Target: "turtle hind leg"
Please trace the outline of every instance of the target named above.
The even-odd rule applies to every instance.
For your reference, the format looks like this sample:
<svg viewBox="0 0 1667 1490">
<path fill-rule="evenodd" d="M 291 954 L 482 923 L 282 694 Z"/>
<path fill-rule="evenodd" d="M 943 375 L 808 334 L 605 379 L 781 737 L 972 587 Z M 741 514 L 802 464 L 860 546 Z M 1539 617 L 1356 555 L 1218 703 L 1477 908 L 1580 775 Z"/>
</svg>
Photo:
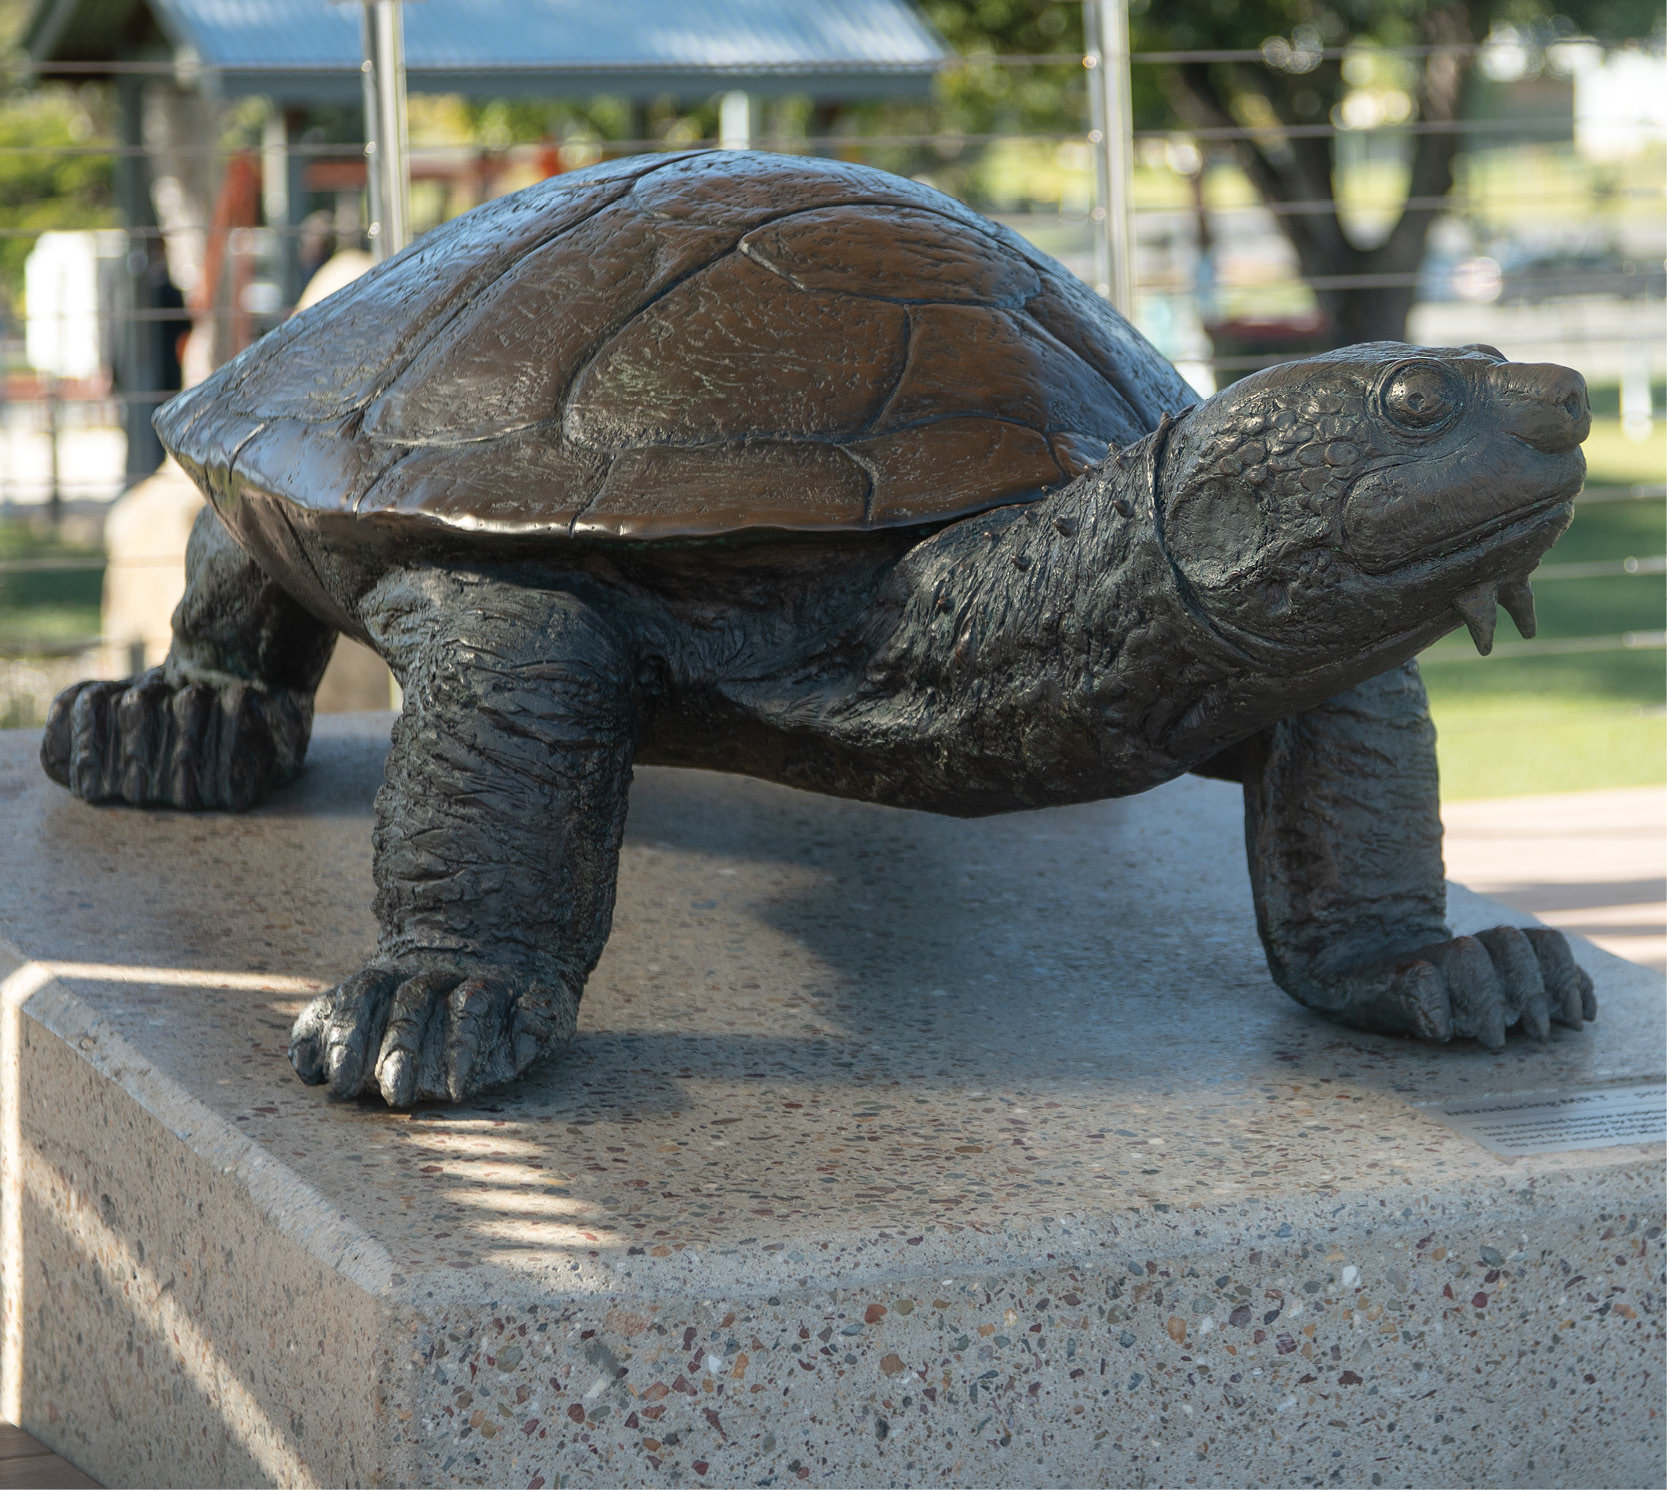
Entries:
<svg viewBox="0 0 1667 1490">
<path fill-rule="evenodd" d="M 606 618 L 573 597 L 476 578 L 430 573 L 390 576 L 366 602 L 366 620 L 401 675 L 406 695 L 376 806 L 374 850 L 379 946 L 368 966 L 310 1004 L 295 1024 L 289 1055 L 299 1076 L 343 1099 L 377 1092 L 393 1107 L 421 1100 L 458 1100 L 511 1079 L 572 1040 L 581 990 L 608 936 L 637 728 L 631 657 L 625 638 Z"/>
<path fill-rule="evenodd" d="M 1503 926 L 1456 938 L 1446 922 L 1435 735 L 1417 666 L 1410 662 L 1279 725 L 1209 765 L 1211 774 L 1239 773 L 1245 788 L 1247 847 L 1259 929 L 1274 980 L 1297 1001 L 1355 1027 L 1440 1041 L 1469 1036 L 1489 1048 L 1501 1048 L 1511 1028 L 1543 1040 L 1554 1022 L 1577 1029 L 1597 1014 L 1591 979 L 1576 964 L 1561 932 Z"/>
<path fill-rule="evenodd" d="M 40 756 L 46 774 L 86 801 L 197 809 L 247 809 L 271 789 L 298 774 L 310 736 L 313 695 L 334 647 L 335 631 L 298 605 L 235 543 L 211 507 L 197 517 L 188 546 L 186 591 L 172 618 L 174 640 L 165 664 L 123 682 L 82 682 L 60 693 L 50 710 Z"/>
</svg>

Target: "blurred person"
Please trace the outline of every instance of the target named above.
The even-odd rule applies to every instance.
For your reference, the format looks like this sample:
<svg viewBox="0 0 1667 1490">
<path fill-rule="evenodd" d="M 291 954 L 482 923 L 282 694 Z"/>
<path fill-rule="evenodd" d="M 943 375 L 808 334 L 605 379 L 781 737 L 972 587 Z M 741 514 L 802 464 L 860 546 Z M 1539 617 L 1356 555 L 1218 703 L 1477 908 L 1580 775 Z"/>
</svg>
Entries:
<svg viewBox="0 0 1667 1490">
<path fill-rule="evenodd" d="M 336 252 L 338 244 L 334 214 L 326 208 L 307 213 L 299 225 L 297 254 L 301 282 L 308 286 L 319 270 Z"/>
</svg>

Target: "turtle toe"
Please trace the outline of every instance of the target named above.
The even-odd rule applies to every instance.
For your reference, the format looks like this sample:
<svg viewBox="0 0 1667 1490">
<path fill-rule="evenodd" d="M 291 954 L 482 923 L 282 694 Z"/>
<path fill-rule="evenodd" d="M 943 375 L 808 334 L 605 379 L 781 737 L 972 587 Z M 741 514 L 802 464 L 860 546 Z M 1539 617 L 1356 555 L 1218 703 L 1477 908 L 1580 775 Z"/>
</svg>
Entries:
<svg viewBox="0 0 1667 1490">
<path fill-rule="evenodd" d="M 1314 1004 L 1349 1025 L 1385 1033 L 1398 1033 L 1444 1043 L 1471 1038 L 1488 1050 L 1503 1049 L 1512 1031 L 1540 1042 L 1549 1038 L 1553 1023 L 1577 1030 L 1597 1015 L 1592 979 L 1576 965 L 1563 934 L 1550 929 L 1501 926 L 1428 946 L 1407 957 L 1340 975 Z"/>
<path fill-rule="evenodd" d="M 298 1077 L 307 1085 L 319 1085 L 326 1081 L 324 1028 L 331 1012 L 333 991 L 314 999 L 305 1007 L 293 1026 L 288 1052 L 289 1060 Z"/>
<path fill-rule="evenodd" d="M 405 1108 L 424 1101 L 457 1102 L 511 1081 L 539 1059 L 555 1053 L 572 1040 L 578 999 L 561 978 L 545 979 L 505 966 L 392 966 L 372 964 L 309 1004 L 294 1025 L 289 1052 L 293 1067 L 304 1083 L 329 1086 L 331 1096 L 343 1100 L 377 1093 L 390 1108 Z"/>
</svg>

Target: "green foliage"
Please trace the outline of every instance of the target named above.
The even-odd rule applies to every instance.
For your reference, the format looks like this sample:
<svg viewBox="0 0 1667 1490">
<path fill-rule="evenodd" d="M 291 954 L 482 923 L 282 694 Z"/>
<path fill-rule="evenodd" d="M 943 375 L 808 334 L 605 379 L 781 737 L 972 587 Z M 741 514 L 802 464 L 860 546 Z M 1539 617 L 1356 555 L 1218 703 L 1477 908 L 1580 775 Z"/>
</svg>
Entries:
<svg viewBox="0 0 1667 1490">
<path fill-rule="evenodd" d="M 33 7 L 30 0 L 0 0 L 0 54 L 3 54 L 13 46 L 16 38 L 20 35 Z"/>
<path fill-rule="evenodd" d="M 1662 10 L 1656 0 L 1347 0 L 1130 0 L 1131 45 L 1134 51 L 1257 50 L 1274 37 L 1287 41 L 1286 58 L 1310 48 L 1413 46 L 1430 39 L 1457 39 L 1465 32 L 1480 40 L 1497 22 L 1548 39 L 1579 32 L 1609 43 L 1653 35 L 1662 28 Z M 1081 69 L 1038 69 L 1034 80 L 1009 68 L 968 69 L 951 74 L 942 92 L 954 126 L 977 133 L 991 127 L 1061 132 L 1082 128 L 1085 115 Z M 925 0 L 924 11 L 958 54 L 971 59 L 995 55 L 1081 52 L 1084 47 L 1081 0 Z M 1333 64 L 1302 73 L 1257 64 L 1246 86 L 1278 89 L 1284 79 L 1307 78 L 1306 84 L 1282 90 L 1292 104 L 1291 118 L 1323 117 L 1341 90 L 1341 71 Z M 1140 66 L 1133 71 L 1137 128 L 1173 128 L 1182 125 L 1162 90 L 1159 68 Z M 1294 98 L 1306 89 L 1318 95 L 1314 101 Z"/>
<path fill-rule="evenodd" d="M 534 99 L 493 100 L 465 105 L 473 137 L 491 147 L 502 148 L 508 145 L 581 135 L 602 140 L 625 140 L 633 137 L 633 115 L 629 104 L 620 98 L 604 96 L 582 101 L 549 101 Z"/>
<path fill-rule="evenodd" d="M 1368 81 L 1335 61 L 1310 55 L 1322 49 L 1409 47 L 1480 42 L 1497 26 L 1510 25 L 1540 45 L 1573 34 L 1593 35 L 1608 43 L 1651 35 L 1662 26 L 1661 8 L 1651 0 L 1467 0 L 1189 0 L 1182 4 L 1131 0 L 1131 43 L 1134 51 L 1263 50 L 1266 62 L 1212 64 L 1211 75 L 1226 98 L 1265 97 L 1281 121 L 1299 123 L 1323 120 L 1352 83 Z M 1401 65 L 1396 82 L 1417 89 L 1416 69 Z"/>
<path fill-rule="evenodd" d="M 0 241 L 0 314 L 20 312 L 24 264 L 38 231 L 109 226 L 117 220 L 111 198 L 113 165 L 108 155 L 64 153 L 73 147 L 84 147 L 106 133 L 101 127 L 104 102 L 98 89 L 72 90 L 54 87 L 0 97 L 0 230 L 10 230 Z"/>
<path fill-rule="evenodd" d="M 1131 4 L 1131 41 L 1136 50 L 1258 49 L 1267 38 L 1281 35 L 1291 39 L 1298 26 L 1312 30 L 1314 44 L 1338 48 L 1357 38 L 1370 38 L 1386 45 L 1405 44 L 1415 41 L 1422 18 L 1439 7 L 1424 0 L 1232 0 L 1196 0 L 1183 4 L 1152 4 L 1147 0 L 1134 0 Z"/>
<path fill-rule="evenodd" d="M 925 12 L 967 64 L 946 74 L 939 86 L 940 128 L 959 133 L 1067 133 L 1085 130 L 1086 102 L 1084 71 L 1078 62 L 1017 67 L 985 61 L 1002 54 L 1038 55 L 1081 54 L 1084 48 L 1081 4 L 1054 0 L 929 0 Z"/>
<path fill-rule="evenodd" d="M 1585 32 L 1607 40 L 1652 34 L 1662 23 L 1655 0 L 1130 0 L 1131 41 L 1134 52 L 1250 52 L 1250 59 L 1140 65 L 1132 70 L 1136 128 L 1254 131 L 1231 146 L 1259 194 L 1270 203 L 1309 204 L 1343 195 L 1340 162 L 1360 141 L 1288 133 L 1281 127 L 1421 120 L 1439 127 L 1398 141 L 1407 156 L 1402 200 L 1412 202 L 1385 222 L 1351 226 L 1339 212 L 1305 208 L 1278 218 L 1307 278 L 1333 283 L 1316 293 L 1339 342 L 1401 337 L 1413 299 L 1412 281 L 1440 200 L 1450 191 L 1462 134 L 1440 127 L 1464 117 L 1475 48 L 1497 26 L 1512 25 L 1542 62 L 1548 42 Z M 1074 131 L 1084 129 L 1082 77 L 1067 78 L 1062 70 L 982 67 L 975 62 L 946 76 L 940 91 L 949 129 Z M 1080 14 L 1055 0 L 930 0 L 927 12 L 958 50 L 971 57 L 1081 46 Z M 933 171 L 933 180 L 977 202 L 978 174 L 963 163 L 954 177 Z M 1439 49 L 1427 56 L 1394 48 Z M 908 171 L 910 163 L 875 162 Z"/>
<path fill-rule="evenodd" d="M 1082 45 L 1082 6 L 1079 0 L 927 0 L 922 9 L 954 49 L 962 55 L 1003 52 L 1037 54 L 1079 51 Z"/>
<path fill-rule="evenodd" d="M 922 8 L 963 61 L 939 74 L 931 100 L 863 104 L 841 110 L 831 126 L 835 134 L 857 138 L 925 136 L 926 143 L 864 145 L 859 158 L 871 165 L 928 181 L 978 207 L 996 207 L 986 169 L 989 147 L 978 136 L 1080 136 L 1087 130 L 1088 106 L 1085 71 L 1079 61 L 1083 48 L 1081 0 L 926 0 Z M 1012 55 L 1066 57 L 1062 62 L 1007 64 L 994 59 Z M 830 120 L 811 121 L 811 132 L 826 133 Z"/>
</svg>

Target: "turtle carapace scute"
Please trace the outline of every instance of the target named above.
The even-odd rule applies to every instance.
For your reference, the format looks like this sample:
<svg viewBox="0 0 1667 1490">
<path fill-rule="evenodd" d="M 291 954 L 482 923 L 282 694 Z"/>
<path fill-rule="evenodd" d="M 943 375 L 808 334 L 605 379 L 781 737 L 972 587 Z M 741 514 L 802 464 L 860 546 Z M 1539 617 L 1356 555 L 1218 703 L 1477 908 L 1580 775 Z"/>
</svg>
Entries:
<svg viewBox="0 0 1667 1490">
<path fill-rule="evenodd" d="M 1529 573 L 1569 522 L 1590 420 L 1584 382 L 1568 368 L 1511 363 L 1493 349 L 1369 344 L 1263 369 L 1202 402 L 1141 333 L 1045 254 L 933 188 L 849 163 L 741 151 L 627 159 L 557 177 L 458 217 L 273 332 L 157 413 L 161 440 L 205 492 L 167 662 L 130 680 L 79 684 L 55 701 L 41 749 L 46 772 L 88 802 L 245 809 L 301 769 L 317 686 L 338 633 L 366 642 L 388 661 L 404 693 L 376 812 L 377 954 L 300 1015 L 290 1055 L 302 1079 L 402 1107 L 500 1085 L 571 1041 L 582 989 L 606 941 L 633 762 L 744 772 L 810 790 L 949 814 L 987 814 L 1136 793 L 1191 771 L 1242 781 L 1257 921 L 1274 981 L 1301 1002 L 1362 1030 L 1490 1045 L 1595 1017 L 1593 987 L 1556 931 L 1507 927 L 1457 938 L 1446 923 L 1433 733 L 1414 655 L 1460 623 L 1488 650 L 1498 603 L 1531 633 Z"/>
</svg>

